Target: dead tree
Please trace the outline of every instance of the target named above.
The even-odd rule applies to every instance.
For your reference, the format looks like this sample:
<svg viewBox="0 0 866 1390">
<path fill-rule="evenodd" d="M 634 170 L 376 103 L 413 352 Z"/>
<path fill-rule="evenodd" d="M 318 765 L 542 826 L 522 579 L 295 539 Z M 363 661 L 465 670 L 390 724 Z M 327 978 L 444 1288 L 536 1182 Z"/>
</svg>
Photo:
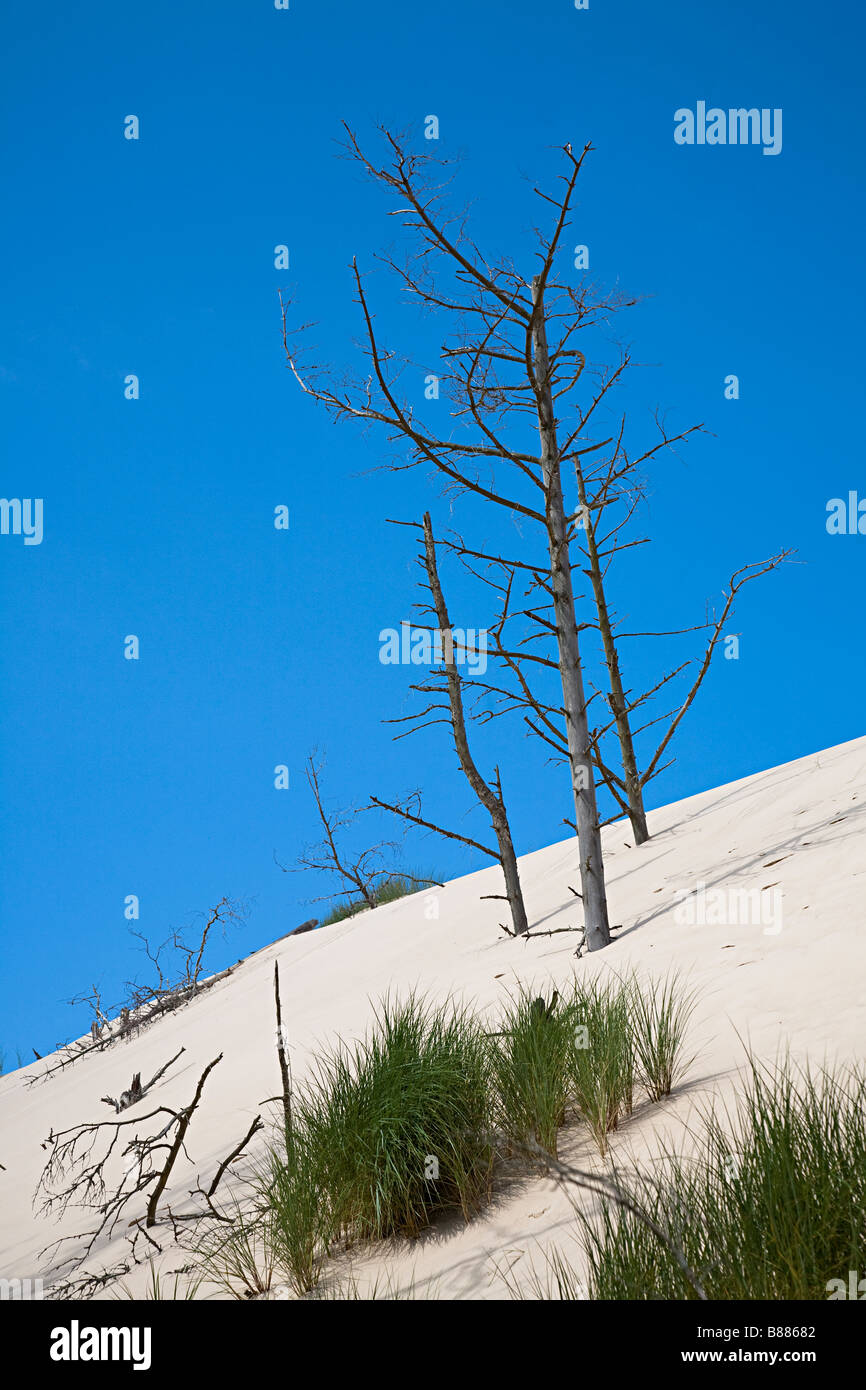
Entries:
<svg viewBox="0 0 866 1390">
<path fill-rule="evenodd" d="M 603 695 L 611 715 L 588 729 L 598 787 L 607 788 L 619 810 L 610 820 L 629 817 L 636 845 L 649 839 L 644 803 L 644 790 L 648 782 L 672 764 L 660 761 L 702 686 L 740 590 L 751 580 L 773 571 L 793 554 L 785 549 L 764 561 L 741 567 L 729 578 L 720 612 L 708 609 L 704 622 L 666 632 L 622 632 L 608 604 L 605 586 L 610 559 L 620 550 L 644 540 L 610 543 L 625 521 L 603 539 L 604 550 L 596 541 L 592 510 L 598 503 L 581 506 L 580 530 L 587 532 L 586 549 L 598 619 L 596 626 L 600 634 L 609 678 L 608 692 L 594 691 L 586 706 Z M 512 609 L 512 593 L 518 571 L 531 568 L 516 561 L 472 551 L 460 539 L 443 541 L 462 559 L 466 567 L 499 595 L 499 611 L 489 630 L 493 654 L 516 679 L 512 688 L 489 682 L 472 681 L 482 698 L 493 697 L 499 704 L 476 715 L 482 721 L 521 709 L 529 730 L 552 747 L 564 762 L 570 757 L 562 708 L 543 699 L 534 672 L 549 663 L 536 652 L 528 654 L 523 645 L 539 635 L 537 631 L 517 644 L 505 640 L 505 627 L 517 618 L 528 619 L 544 632 L 548 625 L 536 606 Z M 663 675 L 648 689 L 637 695 L 623 686 L 618 643 L 631 638 L 677 637 L 696 632 L 709 632 L 700 658 L 688 658 Z M 635 727 L 633 718 L 677 677 L 697 666 L 683 699 L 671 709 Z M 663 735 L 642 769 L 633 740 L 658 723 L 666 724 Z M 615 730 L 619 742 L 621 774 L 616 772 L 603 747 L 603 740 Z M 487 573 L 477 570 L 477 560 L 485 561 Z M 536 573 L 527 593 L 539 585 Z M 626 521 L 635 509 L 629 506 Z"/>
<path fill-rule="evenodd" d="M 349 153 L 400 202 L 395 214 L 420 242 L 420 252 L 404 267 L 390 256 L 381 257 L 407 290 L 429 308 L 448 312 L 457 335 L 441 349 L 455 427 L 444 432 L 422 424 L 403 394 L 396 354 L 380 343 L 362 275 L 353 261 L 353 277 L 364 326 L 369 367 L 362 379 L 339 381 L 318 369 L 302 367 L 287 328 L 287 304 L 283 304 L 283 341 L 288 363 L 302 387 L 338 416 L 382 425 L 403 450 L 395 468 L 431 463 L 452 489 L 498 505 L 517 520 L 526 519 L 541 528 L 546 554 L 544 584 L 551 604 L 577 832 L 586 938 L 590 951 L 610 942 L 600 830 L 572 578 L 568 518 L 563 492 L 562 466 L 611 442 L 585 436 L 586 415 L 578 411 L 575 426 L 561 431 L 557 414 L 563 398 L 576 387 L 585 364 L 585 353 L 572 345 L 576 331 L 598 325 L 621 301 L 616 297 L 593 301 L 589 293 L 557 280 L 553 272 L 587 145 L 578 159 L 565 147 L 566 170 L 558 197 L 538 194 L 553 211 L 551 232 L 539 235 L 538 271 L 527 279 L 508 264 L 492 265 L 438 206 L 442 195 L 438 172 L 429 177 L 430 157 L 410 153 L 393 135 L 383 130 L 391 161 L 380 167 L 367 157 L 347 127 Z M 532 430 L 539 440 L 537 453 L 505 435 L 512 425 Z M 511 470 L 520 496 L 503 489 L 496 467 Z"/>
<path fill-rule="evenodd" d="M 363 381 L 334 384 L 315 369 L 302 371 L 288 337 L 283 305 L 283 339 L 290 365 L 303 387 L 337 414 L 384 425 L 391 439 L 410 447 L 395 467 L 431 462 L 453 488 L 502 505 L 517 519 L 545 523 L 548 556 L 545 571 L 521 558 L 512 565 L 531 572 L 551 611 L 546 633 L 556 641 L 562 700 L 552 707 L 565 724 L 551 740 L 568 762 L 575 796 L 575 829 L 594 846 L 587 859 L 581 849 L 581 874 L 598 859 L 590 763 L 622 813 L 629 818 L 636 844 L 648 838 L 644 794 L 647 781 L 670 765 L 659 761 L 699 688 L 737 591 L 748 580 L 777 567 L 788 551 L 737 571 L 730 581 L 721 617 L 664 636 L 705 629 L 710 634 L 697 677 L 681 704 L 635 729 L 636 711 L 692 663 L 687 660 L 639 696 L 629 691 L 623 678 L 616 619 L 605 587 L 611 554 L 643 540 L 614 541 L 600 534 L 603 511 L 614 501 L 629 497 L 629 518 L 639 489 L 637 468 L 704 429 L 700 423 L 671 435 L 657 415 L 658 439 L 633 455 L 624 441 L 625 417 L 607 438 L 590 437 L 632 358 L 625 350 L 616 364 L 587 368 L 587 354 L 575 339 L 635 302 L 620 296 L 598 296 L 586 279 L 579 289 L 554 281 L 553 258 L 567 223 L 577 176 L 589 145 L 577 160 L 565 146 L 568 163 L 559 197 L 535 191 L 553 209 L 554 227 L 549 237 L 541 237 L 541 270 L 528 281 L 507 264 L 493 266 L 470 240 L 461 219 L 449 219 L 441 212 L 442 184 L 425 178 L 431 159 L 413 154 L 385 130 L 391 159 L 385 167 L 376 166 L 349 131 L 348 149 L 373 178 L 401 200 L 396 214 L 421 242 L 420 255 L 401 266 L 389 255 L 381 257 L 409 294 L 426 307 L 447 312 L 458 325 L 457 340 L 443 346 L 442 358 L 451 369 L 437 378 L 450 390 L 455 424 L 471 427 L 472 433 L 429 429 L 400 395 L 398 357 L 378 340 L 368 296 L 357 265 L 352 265 L 357 295 L 365 326 L 370 370 Z M 597 632 L 607 673 L 605 699 L 611 717 L 589 726 L 577 634 L 585 627 Z M 577 566 L 589 577 L 597 622 L 575 624 L 572 574 Z M 542 490 L 543 510 L 515 495 L 505 496 L 494 468 L 506 464 L 522 486 L 528 479 Z M 532 418 L 540 438 L 541 456 L 528 453 L 504 436 L 503 426 Z M 634 740 L 651 725 L 671 721 L 663 739 L 642 772 Z M 574 473 L 580 524 L 576 527 L 562 501 L 562 468 Z M 582 885 L 596 901 L 587 918 L 603 914 L 602 875 Z M 601 747 L 608 732 L 617 736 L 619 773 Z M 566 401 L 574 412 L 573 427 L 562 431 L 557 416 Z M 577 542 L 584 554 L 568 559 L 567 547 Z M 534 725 L 545 706 L 530 703 Z M 586 400 L 582 394 L 584 380 L 596 381 Z M 442 266 L 452 279 L 443 286 Z"/>
<path fill-rule="evenodd" d="M 213 976 L 206 980 L 202 978 L 204 955 L 214 928 L 219 927 L 224 934 L 227 925 L 244 921 L 245 906 L 224 896 L 203 919 L 201 929 L 192 945 L 188 944 L 183 931 L 174 930 L 154 952 L 144 935 L 135 931 L 131 934 L 141 941 L 147 956 L 157 972 L 157 984 L 138 985 L 134 982 L 127 982 L 129 993 L 125 1006 L 130 1012 L 154 1007 L 157 1012 L 169 1010 L 197 995 L 204 986 L 214 983 Z M 175 953 L 169 969 L 177 973 L 168 974 L 161 962 L 162 953 L 167 948 Z"/>
<path fill-rule="evenodd" d="M 28 1084 L 34 1084 L 64 1069 L 88 1053 L 102 1050 L 119 1040 L 129 1037 L 167 1013 L 173 1012 L 232 973 L 234 966 L 210 976 L 203 975 L 205 953 L 217 926 L 225 933 L 226 926 L 242 923 L 245 916 L 245 904 L 224 897 L 206 914 L 200 914 L 202 921 L 200 929 L 192 944 L 188 943 L 182 930 L 175 930 L 155 949 L 142 932 L 130 932 L 141 944 L 156 976 L 146 983 L 127 981 L 124 1004 L 114 1006 L 115 1019 L 103 1005 L 100 993 L 96 986 L 68 1001 L 71 1005 L 87 1004 L 94 1015 L 88 1042 L 78 1039 L 59 1048 L 60 1059 L 39 1074 L 28 1078 Z M 172 953 L 169 961 L 164 958 L 167 951 Z"/>
<path fill-rule="evenodd" d="M 723 594 L 724 603 L 718 617 L 714 612 L 701 627 L 711 630 L 695 676 L 682 701 L 661 718 L 668 723 L 663 735 L 641 772 L 635 759 L 632 738 L 632 715 L 670 679 L 693 662 L 688 662 L 660 680 L 653 688 L 635 696 L 623 691 L 618 672 L 617 648 L 612 629 L 606 639 L 611 656 L 609 666 L 617 678 L 609 701 L 621 748 L 630 757 L 625 767 L 625 783 L 607 771 L 602 774 L 623 810 L 629 815 L 637 844 L 648 838 L 642 794 L 647 783 L 670 763 L 660 764 L 660 760 L 697 695 L 706 675 L 739 591 L 747 582 L 773 571 L 787 559 L 792 552 L 784 550 L 766 560 L 744 566 L 732 575 Z M 608 724 L 592 732 L 594 742 L 599 742 L 612 725 Z M 679 636 L 684 629 L 670 634 L 622 634 L 622 636 L 652 635 Z M 648 725 L 643 725 L 636 732 L 641 733 Z"/>
<path fill-rule="evenodd" d="M 342 843 L 346 831 L 367 808 L 353 806 L 346 809 L 331 810 L 325 806 L 321 785 L 324 758 L 314 753 L 307 757 L 306 775 L 324 833 L 321 841 L 304 849 L 292 870 L 275 861 L 284 873 L 311 870 L 333 874 L 341 880 L 344 888 L 338 893 L 324 895 L 311 901 L 329 901 L 336 897 L 356 895 L 357 906 L 378 907 L 382 890 L 396 879 L 404 879 L 420 887 L 431 886 L 434 880 L 420 879 L 405 871 L 389 870 L 384 867 L 385 852 L 395 852 L 396 846 L 391 842 L 379 842 L 357 854 L 346 850 Z"/>
<path fill-rule="evenodd" d="M 608 680 L 607 700 L 612 718 L 604 727 L 592 731 L 592 743 L 597 755 L 602 737 L 613 728 L 619 743 L 622 778 L 616 777 L 606 768 L 602 775 L 612 794 L 630 821 L 636 845 L 649 839 L 643 794 L 647 782 L 660 771 L 659 762 L 677 728 L 699 691 L 738 593 L 745 583 L 774 570 L 793 553 L 786 549 L 761 562 L 744 566 L 731 575 L 720 616 L 708 615 L 704 623 L 660 634 L 618 634 L 605 588 L 612 559 L 623 549 L 647 543 L 647 538 L 621 540 L 622 531 L 632 519 L 645 490 L 638 469 L 660 451 L 703 430 L 703 425 L 694 425 L 675 438 L 670 438 L 659 420 L 660 439 L 655 447 L 632 459 L 623 441 L 625 420 L 623 416 L 614 450 L 602 464 L 592 461 L 588 472 L 580 456 L 573 461 L 579 504 L 574 532 L 583 552 L 592 589 Z M 649 690 L 635 696 L 625 690 L 620 666 L 619 641 L 628 636 L 677 636 L 708 629 L 710 633 L 698 670 L 683 702 L 662 719 L 672 720 L 642 773 L 635 752 L 632 715 L 691 662 L 666 675 Z M 631 362 L 626 351 L 617 370 L 604 375 L 596 399 L 600 404 Z M 603 536 L 599 535 L 600 524 L 606 524 L 605 512 L 619 504 L 625 511 Z M 597 765 L 604 766 L 599 755 Z"/>
<path fill-rule="evenodd" d="M 462 678 L 457 666 L 454 637 L 438 570 L 435 542 L 430 514 L 425 512 L 421 528 L 424 548 L 421 563 L 424 568 L 440 641 L 447 705 L 428 706 L 421 714 L 425 715 L 433 709 L 447 709 L 455 749 L 462 772 L 479 802 L 488 813 L 499 851 L 484 850 L 502 866 L 514 935 L 524 935 L 529 927 L 507 812 L 502 791 L 499 767 L 495 768 L 493 786 L 481 775 L 470 751 L 462 693 Z M 373 803 L 418 824 L 423 823 L 405 807 L 390 805 L 372 797 Z M 412 689 L 438 695 L 442 693 L 439 686 L 415 685 Z M 475 844 L 459 834 L 430 826 L 442 834 Z"/>
<path fill-rule="evenodd" d="M 139 1102 L 182 1054 L 186 1050 L 183 1046 L 151 1079 L 147 1084 L 142 1087 L 140 1073 L 134 1073 L 130 1087 L 117 1098 L 106 1096 L 101 1098 L 104 1103 L 114 1107 L 116 1114 Z"/>
<path fill-rule="evenodd" d="M 532 279 L 533 314 L 531 324 L 534 359 L 532 366 L 537 405 L 552 597 L 555 619 L 569 764 L 573 782 L 580 861 L 585 938 L 590 951 L 610 943 L 600 830 L 595 791 L 587 713 L 572 584 L 567 522 L 562 490 L 561 463 L 554 406 L 554 377 L 548 350 L 544 302 L 545 285 L 550 274 L 557 237 L 552 238 L 541 274 Z M 559 225 L 564 221 L 581 161 L 574 161 L 574 172 L 567 195 L 560 206 Z"/>
<path fill-rule="evenodd" d="M 79 1124 L 58 1132 L 51 1131 L 43 1146 L 50 1154 L 39 1180 L 37 1195 L 42 1195 L 41 1214 L 61 1214 L 71 1205 L 95 1209 L 99 1218 L 96 1228 L 82 1236 L 67 1239 L 85 1241 L 83 1251 L 73 1258 L 79 1262 L 88 1256 L 99 1238 L 111 1235 L 130 1203 L 140 1196 L 148 1198 L 143 1223 L 148 1228 L 156 1223 L 158 1204 L 182 1148 L 190 1122 L 199 1104 L 209 1074 L 222 1058 L 221 1053 L 201 1072 L 192 1101 L 180 1110 L 161 1104 L 145 1114 L 128 1118 Z M 123 1176 L 118 1180 L 109 1176 L 110 1165 L 119 1158 L 124 1162 Z M 153 1120 L 158 1128 L 148 1133 L 143 1127 Z M 153 1085 L 164 1073 L 171 1061 L 148 1084 Z M 52 1247 L 56 1251 L 67 1238 Z"/>
</svg>

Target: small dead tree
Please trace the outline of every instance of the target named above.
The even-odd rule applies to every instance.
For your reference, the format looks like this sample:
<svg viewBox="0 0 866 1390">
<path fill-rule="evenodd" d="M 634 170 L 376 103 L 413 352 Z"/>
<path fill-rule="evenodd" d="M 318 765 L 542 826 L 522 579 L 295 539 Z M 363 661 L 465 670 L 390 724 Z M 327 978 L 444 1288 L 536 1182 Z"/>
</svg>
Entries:
<svg viewBox="0 0 866 1390">
<path fill-rule="evenodd" d="M 126 980 L 124 1002 L 110 1010 L 104 1005 L 96 985 L 68 1001 L 72 1005 L 87 1004 L 93 1013 L 89 1042 L 77 1040 L 60 1049 L 60 1060 L 28 1081 L 33 1084 L 62 1070 L 90 1052 L 101 1051 L 122 1038 L 130 1037 L 166 1013 L 171 1013 L 231 974 L 234 966 L 210 976 L 204 976 L 204 954 L 218 926 L 224 935 L 226 927 L 244 922 L 246 914 L 245 903 L 223 897 L 208 913 L 202 913 L 202 926 L 190 945 L 182 931 L 175 930 L 155 949 L 141 931 L 131 931 L 152 964 L 156 978 L 140 984 L 138 980 Z M 170 952 L 171 960 L 165 960 L 165 952 Z"/>
<path fill-rule="evenodd" d="M 392 842 L 379 842 L 357 854 L 347 850 L 342 845 L 347 830 L 367 808 L 353 806 L 346 809 L 330 809 L 325 805 L 321 785 L 324 757 L 313 753 L 307 757 L 305 772 L 324 833 L 321 841 L 303 850 L 294 869 L 289 869 L 275 860 L 284 873 L 310 870 L 332 874 L 341 880 L 344 888 L 338 893 L 324 895 L 311 901 L 330 901 L 338 897 L 355 896 L 356 905 L 376 908 L 384 889 L 396 880 L 405 880 L 420 887 L 431 886 L 434 880 L 420 879 L 408 872 L 386 869 L 384 865 L 386 851 L 392 855 L 398 847 Z"/>
<path fill-rule="evenodd" d="M 157 983 L 140 985 L 135 982 L 127 982 L 128 995 L 125 1005 L 130 1014 L 144 1012 L 148 1019 L 154 1014 L 170 1011 L 197 995 L 204 988 L 216 982 L 214 977 L 203 978 L 203 965 L 205 953 L 214 929 L 219 927 L 224 935 L 227 925 L 242 923 L 245 916 L 245 906 L 224 896 L 205 916 L 197 938 L 189 945 L 183 931 L 174 930 L 154 952 L 143 933 L 132 932 L 142 945 L 157 974 Z M 167 950 L 174 952 L 170 967 L 162 965 L 162 953 Z"/>
<path fill-rule="evenodd" d="M 234 966 L 210 976 L 203 975 L 205 952 L 216 928 L 220 928 L 224 936 L 227 926 L 243 923 L 247 907 L 241 902 L 224 897 L 207 914 L 202 913 L 200 930 L 190 945 L 183 930 L 175 930 L 155 949 L 140 932 L 130 932 L 140 943 L 155 972 L 155 978 L 145 983 L 126 981 L 124 1002 L 109 1009 L 104 1005 L 97 986 L 67 1001 L 72 1005 L 87 1004 L 94 1016 L 88 1041 L 76 1040 L 59 1049 L 59 1059 L 41 1072 L 27 1079 L 27 1085 L 35 1084 L 64 1069 L 91 1052 L 103 1050 L 121 1039 L 127 1039 L 165 1014 L 172 1012 L 231 974 Z M 173 953 L 168 962 L 165 958 L 165 952 Z"/>
<path fill-rule="evenodd" d="M 413 690 L 447 696 L 447 706 L 440 703 L 427 707 L 418 718 L 422 718 L 435 709 L 447 710 L 455 749 L 462 772 L 479 802 L 488 813 L 499 850 L 484 850 L 502 866 L 514 935 L 524 935 L 529 927 L 510 827 L 502 789 L 499 767 L 495 767 L 492 785 L 487 782 L 479 771 L 470 751 L 462 691 L 462 678 L 457 666 L 454 637 L 438 570 L 435 541 L 430 514 L 425 512 L 421 528 L 423 539 L 423 556 L 419 563 L 423 565 L 432 602 L 431 612 L 435 616 L 444 666 L 444 693 L 440 685 L 413 685 Z M 418 824 L 427 824 L 404 806 L 393 806 L 372 797 L 372 803 Z M 477 845 L 459 834 L 430 826 L 442 834 Z"/>
</svg>

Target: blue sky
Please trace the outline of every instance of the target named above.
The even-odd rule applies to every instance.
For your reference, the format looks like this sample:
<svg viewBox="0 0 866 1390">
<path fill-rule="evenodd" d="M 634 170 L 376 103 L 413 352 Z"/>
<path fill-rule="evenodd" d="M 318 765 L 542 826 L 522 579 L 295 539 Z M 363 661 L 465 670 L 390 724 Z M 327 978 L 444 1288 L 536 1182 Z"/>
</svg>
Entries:
<svg viewBox="0 0 866 1390">
<path fill-rule="evenodd" d="M 382 720 L 408 712 L 408 672 L 379 664 L 378 632 L 411 615 L 414 545 L 384 519 L 421 515 L 486 540 L 486 514 L 468 503 L 451 508 L 425 473 L 369 472 L 382 458 L 382 439 L 330 421 L 292 382 L 280 352 L 277 287 L 288 287 L 329 361 L 351 363 L 358 326 L 348 268 L 354 255 L 366 270 L 395 233 L 385 197 L 337 154 L 342 118 L 369 139 L 378 120 L 422 142 L 425 116 L 439 116 L 438 154 L 463 157 L 454 197 L 473 200 L 473 231 L 486 250 L 533 268 L 534 182 L 551 187 L 564 141 L 595 146 L 582 178 L 573 241 L 589 245 L 593 276 L 646 298 L 617 325 L 640 363 L 621 396 L 639 430 L 659 405 L 679 428 L 702 420 L 710 433 L 653 469 L 642 529 L 654 542 L 619 572 L 614 600 L 630 622 L 661 629 L 697 621 L 735 567 L 793 545 L 799 562 L 745 590 L 732 629 L 742 635 L 738 661 L 718 660 L 676 746 L 677 763 L 650 787 L 656 805 L 861 734 L 863 537 L 826 534 L 827 500 L 866 488 L 856 420 L 863 382 L 861 11 L 850 5 L 736 0 L 724 6 L 596 0 L 580 12 L 568 1 L 442 0 L 435 6 L 293 0 L 287 13 L 265 2 L 130 6 L 50 3 L 6 12 L 0 88 L 4 195 L 0 356 L 4 497 L 45 499 L 42 544 L 0 534 L 1 1047 L 28 1057 L 87 1027 L 87 1013 L 63 1002 L 95 982 L 111 1002 L 143 964 L 128 935 L 124 898 L 140 897 L 140 929 L 156 942 L 225 895 L 250 901 L 247 923 L 214 946 L 214 969 L 270 941 L 313 913 L 323 879 L 280 872 L 317 833 L 302 766 L 312 747 L 327 751 L 326 791 L 336 805 L 423 787 L 430 815 L 485 839 L 442 728 L 395 745 Z M 478 736 L 479 762 L 501 761 L 520 853 L 561 837 L 568 785 L 514 721 Z M 674 111 L 697 104 L 783 109 L 783 150 L 675 144 Z M 457 844 L 421 837 L 407 841 L 401 861 L 453 877 L 485 862 Z M 424 357 L 430 330 L 398 306 L 381 271 L 370 281 L 391 340 Z M 697 645 L 634 651 L 625 673 L 636 681 Z M 483 620 L 458 573 L 446 569 L 454 623 Z M 274 269 L 274 246 L 290 246 L 291 271 Z M 291 789 L 274 789 L 275 765 L 290 767 Z M 276 505 L 290 507 L 290 530 L 273 529 Z M 140 660 L 124 660 L 123 639 L 140 637 Z M 140 400 L 124 399 L 127 374 L 140 377 Z M 740 399 L 724 400 L 724 378 L 739 376 Z M 124 139 L 126 115 L 140 117 L 140 139 Z M 401 833 L 371 822 L 370 836 Z"/>
</svg>

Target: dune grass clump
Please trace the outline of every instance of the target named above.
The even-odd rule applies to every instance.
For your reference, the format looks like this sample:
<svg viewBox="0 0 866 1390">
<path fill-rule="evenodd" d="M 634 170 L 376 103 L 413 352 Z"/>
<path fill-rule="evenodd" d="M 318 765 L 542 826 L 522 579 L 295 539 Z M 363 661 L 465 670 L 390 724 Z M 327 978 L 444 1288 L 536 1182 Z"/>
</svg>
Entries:
<svg viewBox="0 0 866 1390">
<path fill-rule="evenodd" d="M 420 874 L 411 874 L 396 873 L 388 878 L 377 887 L 376 892 L 377 906 L 392 902 L 434 886 L 440 886 L 439 880 Z"/>
<path fill-rule="evenodd" d="M 694 992 L 685 988 L 678 974 L 674 972 L 661 980 L 649 980 L 640 984 L 632 978 L 629 1008 L 632 1025 L 635 1059 L 641 1083 L 651 1101 L 658 1101 L 671 1093 L 674 1086 L 691 1063 L 693 1056 L 685 1053 L 685 1040 L 688 1027 L 696 1002 Z"/>
<path fill-rule="evenodd" d="M 351 900 L 336 904 L 320 922 L 320 927 L 331 925 L 348 919 L 369 908 L 369 905 L 362 900 Z"/>
<path fill-rule="evenodd" d="M 570 1011 L 554 1000 L 549 1003 L 523 988 L 510 1002 L 502 1017 L 492 1052 L 493 1082 L 497 1099 L 497 1124 L 509 1146 L 521 1148 L 532 1142 L 556 1157 L 558 1132 L 565 1120 L 567 1111 L 573 1100 L 569 1067 L 573 1037 L 573 1021 Z"/>
<path fill-rule="evenodd" d="M 572 1023 L 572 1041 L 569 1060 L 570 1080 L 576 1107 L 591 1131 L 602 1156 L 607 1152 L 609 1134 L 618 1127 L 620 1119 L 632 1112 L 636 1080 L 635 1002 L 639 995 L 639 987 L 633 982 L 624 983 L 616 979 L 602 982 L 597 980 L 575 981 L 572 997 L 568 1002 L 568 1013 Z"/>
<path fill-rule="evenodd" d="M 481 1206 L 489 1190 L 493 1156 L 489 1135 L 491 1103 L 487 1038 L 471 1014 L 451 1004 L 435 1008 L 412 996 L 404 1003 L 383 1002 L 371 1030 L 362 1042 L 325 1053 L 296 1108 L 295 1160 L 298 1174 L 286 1163 L 284 1182 L 305 1184 L 317 1194 L 316 1209 L 326 1213 L 329 1239 L 366 1240 L 401 1234 L 415 1236 L 440 1212 L 459 1211 L 468 1220 Z"/>
<path fill-rule="evenodd" d="M 669 1154 L 638 1194 L 643 1209 L 681 1251 L 711 1300 L 818 1300 L 828 1298 L 828 1283 L 862 1267 L 866 1248 L 866 1074 L 857 1068 L 836 1073 L 798 1069 L 787 1059 L 773 1072 L 752 1061 L 749 1083 L 733 1118 L 711 1111 L 705 1118 L 696 1153 L 686 1158 Z M 597 1217 L 580 1217 L 588 1264 L 590 1297 L 604 1299 L 681 1299 L 695 1297 L 674 1257 L 646 1225 L 630 1213 L 605 1200 Z"/>
<path fill-rule="evenodd" d="M 638 979 L 574 980 L 569 997 L 555 996 L 549 1003 L 523 987 L 505 1008 L 492 1052 L 493 1079 L 497 1100 L 497 1124 L 508 1146 L 519 1149 L 537 1145 L 557 1158 L 558 1131 L 573 1111 L 587 1124 L 603 1157 L 608 1151 L 609 1135 L 632 1110 L 639 1085 L 653 1103 L 669 1093 L 691 1060 L 684 1052 L 686 1030 L 695 1003 L 692 995 L 684 991 L 676 974 L 659 981 Z"/>
</svg>

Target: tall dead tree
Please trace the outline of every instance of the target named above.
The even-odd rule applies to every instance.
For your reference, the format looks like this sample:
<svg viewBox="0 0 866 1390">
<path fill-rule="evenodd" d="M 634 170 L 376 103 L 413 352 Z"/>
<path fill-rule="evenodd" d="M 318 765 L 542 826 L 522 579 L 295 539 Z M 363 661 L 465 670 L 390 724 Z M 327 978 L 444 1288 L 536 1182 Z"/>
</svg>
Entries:
<svg viewBox="0 0 866 1390">
<path fill-rule="evenodd" d="M 425 513 L 421 527 L 424 547 L 422 559 L 440 641 L 448 714 L 459 765 L 475 795 L 488 814 L 498 847 L 497 853 L 455 832 L 445 830 L 422 819 L 404 806 L 395 806 L 372 797 L 373 804 L 440 833 L 480 848 L 500 863 L 505 880 L 506 896 L 511 912 L 513 935 L 523 935 L 529 928 L 516 857 L 498 767 L 494 771 L 493 785 L 489 785 L 478 769 L 470 751 L 462 691 L 462 678 L 458 668 L 454 636 L 438 569 L 435 541 L 430 514 Z M 439 695 L 438 686 L 414 685 L 413 689 Z M 442 706 L 427 706 L 422 715 Z"/>
<path fill-rule="evenodd" d="M 337 416 L 381 424 L 402 449 L 395 468 L 431 463 L 451 488 L 505 508 L 515 519 L 528 519 L 542 528 L 548 554 L 541 581 L 551 603 L 575 813 L 586 943 L 591 951 L 610 943 L 600 829 L 569 553 L 568 516 L 563 494 L 563 466 L 610 443 L 583 434 L 588 415 L 578 410 L 576 420 L 560 434 L 557 416 L 561 400 L 578 385 L 586 355 L 571 344 L 576 332 L 600 324 L 622 301 L 617 295 L 594 300 L 590 291 L 556 280 L 553 271 L 588 144 L 578 159 L 565 147 L 566 170 L 558 197 L 535 191 L 554 211 L 550 233 L 538 233 L 537 272 L 528 279 L 507 263 L 492 265 L 438 204 L 443 196 L 439 168 L 428 178 L 431 158 L 411 152 L 388 131 L 382 131 L 391 162 L 380 167 L 367 157 L 348 127 L 348 150 L 377 182 L 400 200 L 395 213 L 421 245 L 404 267 L 389 255 L 381 257 L 407 291 L 429 308 L 448 312 L 456 334 L 440 351 L 446 369 L 441 376 L 451 397 L 453 427 L 445 432 L 422 425 L 400 386 L 400 361 L 379 339 L 365 286 L 356 261 L 351 268 L 365 330 L 368 371 L 358 378 L 337 380 L 324 371 L 302 364 L 287 325 L 287 305 L 283 303 L 283 341 L 288 363 L 304 390 L 323 403 Z M 536 453 L 504 434 L 513 427 L 525 431 L 530 422 L 540 444 Z M 510 470 L 527 499 L 504 490 L 496 466 Z"/>
<path fill-rule="evenodd" d="M 566 515 L 562 487 L 560 455 L 553 398 L 553 375 L 549 356 L 543 294 L 553 259 L 548 251 L 541 274 L 533 278 L 531 327 L 533 348 L 532 379 L 536 398 L 552 598 L 554 611 L 565 724 L 580 853 L 581 888 L 585 917 L 585 932 L 588 949 L 596 949 L 610 942 L 598 811 L 596 801 L 589 732 L 572 583 Z M 581 162 L 576 161 L 569 193 L 573 187 Z M 563 202 L 560 221 L 564 218 L 568 202 Z"/>
</svg>

